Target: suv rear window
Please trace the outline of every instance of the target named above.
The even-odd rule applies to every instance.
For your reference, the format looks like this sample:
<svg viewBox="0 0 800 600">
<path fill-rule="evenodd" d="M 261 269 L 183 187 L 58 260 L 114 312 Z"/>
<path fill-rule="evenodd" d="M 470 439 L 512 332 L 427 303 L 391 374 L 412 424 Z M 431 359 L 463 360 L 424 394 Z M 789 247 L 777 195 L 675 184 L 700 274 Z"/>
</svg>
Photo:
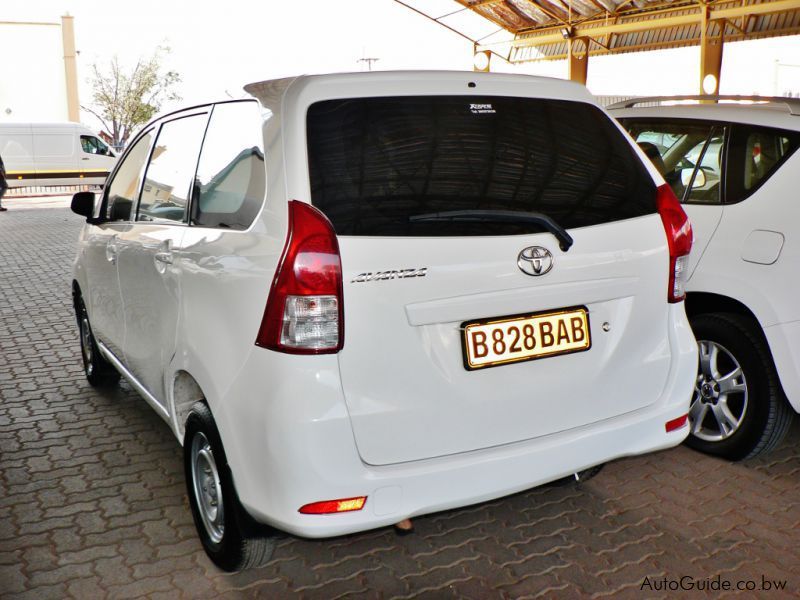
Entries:
<svg viewBox="0 0 800 600">
<path fill-rule="evenodd" d="M 312 104 L 307 114 L 308 148 L 312 203 L 326 214 L 340 235 L 379 236 L 447 236 L 524 234 L 541 231 L 541 225 L 496 212 L 541 212 L 567 229 L 631 218 L 655 212 L 655 184 L 621 132 L 601 110 L 587 103 L 510 97 L 424 96 L 330 100 Z M 474 211 L 491 211 L 470 215 Z"/>
</svg>

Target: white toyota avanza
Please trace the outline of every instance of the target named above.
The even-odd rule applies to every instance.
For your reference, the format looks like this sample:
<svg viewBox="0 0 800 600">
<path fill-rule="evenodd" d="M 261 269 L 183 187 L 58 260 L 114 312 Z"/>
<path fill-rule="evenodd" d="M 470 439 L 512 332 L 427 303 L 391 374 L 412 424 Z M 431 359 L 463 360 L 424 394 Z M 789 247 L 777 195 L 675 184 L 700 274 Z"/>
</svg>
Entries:
<svg viewBox="0 0 800 600">
<path fill-rule="evenodd" d="M 672 191 L 624 131 L 577 84 L 535 77 L 468 73 L 378 72 L 302 77 L 248 85 L 252 99 L 197 106 L 160 117 L 142 129 L 124 154 L 100 196 L 76 194 L 72 210 L 88 219 L 78 243 L 73 289 L 86 374 L 91 385 L 114 384 L 122 374 L 168 423 L 183 446 L 188 493 L 200 539 L 215 564 L 230 570 L 262 563 L 273 551 L 269 526 L 302 536 L 326 537 L 395 524 L 411 517 L 491 499 L 584 471 L 616 458 L 671 447 L 683 442 L 697 364 L 697 347 L 682 306 L 683 283 L 692 229 Z"/>
</svg>

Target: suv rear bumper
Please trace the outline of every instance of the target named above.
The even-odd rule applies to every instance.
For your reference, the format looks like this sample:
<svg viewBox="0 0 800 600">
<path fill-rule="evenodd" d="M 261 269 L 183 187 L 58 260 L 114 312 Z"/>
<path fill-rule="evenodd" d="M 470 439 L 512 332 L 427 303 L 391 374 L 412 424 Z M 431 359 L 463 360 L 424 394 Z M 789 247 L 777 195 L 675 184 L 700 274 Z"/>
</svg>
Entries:
<svg viewBox="0 0 800 600">
<path fill-rule="evenodd" d="M 334 536 L 390 525 L 409 517 L 460 507 L 512 494 L 623 456 L 637 455 L 679 445 L 688 433 L 688 425 L 667 434 L 664 423 L 687 413 L 697 367 L 697 348 L 681 305 L 671 305 L 669 337 L 673 358 L 666 386 L 658 400 L 646 408 L 578 428 L 524 441 L 466 453 L 386 466 L 371 466 L 360 459 L 342 394 L 334 356 L 302 357 L 282 355 L 259 349 L 252 354 L 229 398 L 247 398 L 213 407 L 242 504 L 255 519 L 296 535 L 314 538 Z M 307 503 L 367 495 L 367 502 L 361 511 L 327 515 L 303 515 L 297 510 Z M 246 385 L 256 379 L 273 382 L 272 387 Z M 307 372 L 286 382 L 286 373 L 298 374 L 298 370 Z M 252 389 L 265 390 L 254 399 Z"/>
</svg>

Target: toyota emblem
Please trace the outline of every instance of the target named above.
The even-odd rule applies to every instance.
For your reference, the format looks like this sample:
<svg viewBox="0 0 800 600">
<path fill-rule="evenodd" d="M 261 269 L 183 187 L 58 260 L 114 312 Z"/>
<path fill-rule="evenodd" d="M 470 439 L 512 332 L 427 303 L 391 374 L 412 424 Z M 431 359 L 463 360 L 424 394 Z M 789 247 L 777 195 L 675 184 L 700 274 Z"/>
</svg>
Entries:
<svg viewBox="0 0 800 600">
<path fill-rule="evenodd" d="M 552 269 L 554 260 L 550 251 L 545 248 L 538 246 L 532 246 L 524 249 L 519 253 L 517 262 L 518 266 L 525 274 L 533 276 L 538 276 L 546 274 Z"/>
</svg>

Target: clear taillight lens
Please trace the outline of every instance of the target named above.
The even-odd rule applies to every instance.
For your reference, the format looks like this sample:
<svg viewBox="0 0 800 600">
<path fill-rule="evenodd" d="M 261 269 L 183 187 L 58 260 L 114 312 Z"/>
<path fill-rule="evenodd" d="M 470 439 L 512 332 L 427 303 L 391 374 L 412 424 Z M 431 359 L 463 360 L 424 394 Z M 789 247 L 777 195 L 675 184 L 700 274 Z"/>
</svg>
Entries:
<svg viewBox="0 0 800 600">
<path fill-rule="evenodd" d="M 292 200 L 289 204 L 289 229 L 283 255 L 275 275 L 256 342 L 260 346 L 287 353 L 306 354 L 336 353 L 343 347 L 344 332 L 342 296 L 342 273 L 338 242 L 333 227 L 322 213 L 306 203 Z"/>
<path fill-rule="evenodd" d="M 322 349 L 328 349 L 336 347 L 339 341 L 339 304 L 337 296 L 287 296 L 284 307 L 283 322 L 281 333 L 281 345 L 293 348 Z"/>
<path fill-rule="evenodd" d="M 682 301 L 685 297 L 685 287 L 688 276 L 688 261 L 693 241 L 693 234 L 691 224 L 687 216 L 669 185 L 663 184 L 657 188 L 657 208 L 662 220 L 667 237 L 670 260 L 668 295 L 668 301 L 673 303 Z"/>
</svg>

